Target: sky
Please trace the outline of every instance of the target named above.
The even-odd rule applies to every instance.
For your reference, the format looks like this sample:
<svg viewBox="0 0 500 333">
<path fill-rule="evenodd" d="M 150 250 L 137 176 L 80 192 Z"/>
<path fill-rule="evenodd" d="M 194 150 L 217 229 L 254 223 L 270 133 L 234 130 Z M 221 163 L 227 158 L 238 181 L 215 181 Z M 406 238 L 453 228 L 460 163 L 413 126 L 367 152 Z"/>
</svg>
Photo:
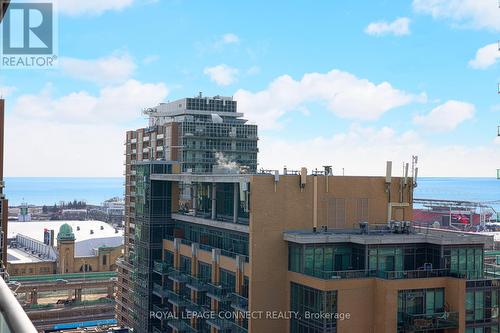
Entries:
<svg viewBox="0 0 500 333">
<path fill-rule="evenodd" d="M 496 0 L 442 0 L 290 1 L 60 0 L 57 11 L 59 62 L 57 69 L 22 70 L 0 69 L 0 93 L 6 100 L 5 176 L 122 176 L 125 131 L 146 126 L 147 122 L 140 110 L 163 102 L 196 95 L 200 92 L 207 96 L 220 95 L 234 96 L 249 122 L 259 124 L 259 168 L 271 169 L 320 168 L 324 165 L 333 165 L 334 174 L 359 175 L 385 175 L 385 161 L 393 160 L 396 175 L 413 155 L 419 155 L 420 176 L 471 176 L 494 177 L 500 165 L 500 140 L 496 138 L 500 112 L 500 97 L 498 93 L 500 58 L 497 41 L 500 37 L 500 9 Z"/>
</svg>

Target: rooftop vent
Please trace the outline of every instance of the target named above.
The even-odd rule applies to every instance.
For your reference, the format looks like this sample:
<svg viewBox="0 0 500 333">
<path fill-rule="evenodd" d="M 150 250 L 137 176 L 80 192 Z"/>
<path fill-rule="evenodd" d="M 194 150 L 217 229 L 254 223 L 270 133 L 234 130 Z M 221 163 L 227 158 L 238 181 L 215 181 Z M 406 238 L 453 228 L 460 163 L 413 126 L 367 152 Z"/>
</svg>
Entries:
<svg viewBox="0 0 500 333">
<path fill-rule="evenodd" d="M 360 229 L 362 234 L 368 234 L 369 230 L 369 226 L 368 222 L 364 221 L 365 222 L 360 222 L 359 225 Z"/>
<path fill-rule="evenodd" d="M 104 230 L 104 226 L 101 225 L 100 228 L 100 230 Z"/>
<path fill-rule="evenodd" d="M 80 231 L 80 226 L 77 226 L 77 231 Z"/>
<path fill-rule="evenodd" d="M 94 234 L 94 232 L 91 228 L 90 233 L 90 234 Z"/>
</svg>

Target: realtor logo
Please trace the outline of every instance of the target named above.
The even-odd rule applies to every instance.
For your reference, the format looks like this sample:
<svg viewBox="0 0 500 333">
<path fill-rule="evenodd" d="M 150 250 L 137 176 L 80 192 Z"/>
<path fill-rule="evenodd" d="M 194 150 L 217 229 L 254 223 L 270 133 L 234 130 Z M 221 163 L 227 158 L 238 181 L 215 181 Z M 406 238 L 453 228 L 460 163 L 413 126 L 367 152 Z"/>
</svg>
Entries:
<svg viewBox="0 0 500 333">
<path fill-rule="evenodd" d="M 1 35 L 2 39 L 2 57 L 1 64 L 2 68 L 41 68 L 54 67 L 57 57 L 55 54 L 55 30 L 54 7 L 52 2 L 22 2 L 10 3 L 3 19 Z"/>
</svg>

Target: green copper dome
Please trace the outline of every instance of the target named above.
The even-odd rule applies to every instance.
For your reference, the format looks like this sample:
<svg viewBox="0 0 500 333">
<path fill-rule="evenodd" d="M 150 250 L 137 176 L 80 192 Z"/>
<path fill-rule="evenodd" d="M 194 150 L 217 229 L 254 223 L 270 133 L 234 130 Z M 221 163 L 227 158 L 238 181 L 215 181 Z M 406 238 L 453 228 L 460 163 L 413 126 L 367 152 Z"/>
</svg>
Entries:
<svg viewBox="0 0 500 333">
<path fill-rule="evenodd" d="M 67 241 L 75 240 L 75 235 L 74 235 L 72 227 L 68 224 L 65 223 L 60 227 L 59 232 L 57 236 L 57 240 L 62 241 L 66 240 Z"/>
</svg>

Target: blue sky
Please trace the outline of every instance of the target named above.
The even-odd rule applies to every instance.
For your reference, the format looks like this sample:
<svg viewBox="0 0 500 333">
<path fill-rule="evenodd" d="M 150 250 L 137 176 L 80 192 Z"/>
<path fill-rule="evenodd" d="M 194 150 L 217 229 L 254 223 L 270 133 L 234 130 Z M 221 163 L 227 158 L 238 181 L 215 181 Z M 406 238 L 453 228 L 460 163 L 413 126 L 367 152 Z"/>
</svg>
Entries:
<svg viewBox="0 0 500 333">
<path fill-rule="evenodd" d="M 122 174 L 124 130 L 146 125 L 139 109 L 161 102 L 194 95 L 201 91 L 206 95 L 234 95 L 246 117 L 260 126 L 260 166 L 266 168 L 320 167 L 332 163 L 335 173 L 380 175 L 384 173 L 384 160 L 393 160 L 396 164 L 409 161 L 412 154 L 419 154 L 421 174 L 427 176 L 493 176 L 500 165 L 500 141 L 495 139 L 500 109 L 498 92 L 500 53 L 496 44 L 500 34 L 500 10 L 495 0 L 331 1 L 190 1 L 100 0 L 88 1 L 66 0 L 59 4 L 59 68 L 50 70 L 1 70 L 0 90 L 7 100 L 6 176 L 118 176 Z"/>
</svg>

